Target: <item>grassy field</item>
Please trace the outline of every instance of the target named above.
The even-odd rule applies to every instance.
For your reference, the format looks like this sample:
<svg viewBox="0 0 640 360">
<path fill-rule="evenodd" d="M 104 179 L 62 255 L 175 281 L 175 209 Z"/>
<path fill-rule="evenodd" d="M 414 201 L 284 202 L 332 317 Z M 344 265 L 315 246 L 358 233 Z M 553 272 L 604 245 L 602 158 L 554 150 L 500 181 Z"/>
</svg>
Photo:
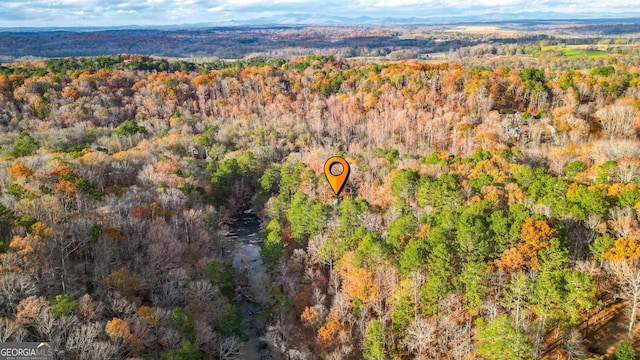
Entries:
<svg viewBox="0 0 640 360">
<path fill-rule="evenodd" d="M 589 50 L 591 49 L 583 50 L 576 50 L 570 49 L 564 51 L 566 56 L 572 56 L 585 55 L 589 57 L 596 57 L 603 56 L 609 54 L 605 51 L 597 50 Z"/>
<path fill-rule="evenodd" d="M 603 56 L 608 54 L 608 52 L 603 50 L 595 49 L 593 45 L 551 45 L 547 46 L 544 46 L 540 49 L 544 52 L 562 52 L 566 56 L 581 56 L 596 57 Z"/>
<path fill-rule="evenodd" d="M 420 34 L 406 33 L 408 34 L 403 34 L 398 36 L 398 39 L 401 40 L 413 40 L 417 37 L 415 36 Z"/>
</svg>

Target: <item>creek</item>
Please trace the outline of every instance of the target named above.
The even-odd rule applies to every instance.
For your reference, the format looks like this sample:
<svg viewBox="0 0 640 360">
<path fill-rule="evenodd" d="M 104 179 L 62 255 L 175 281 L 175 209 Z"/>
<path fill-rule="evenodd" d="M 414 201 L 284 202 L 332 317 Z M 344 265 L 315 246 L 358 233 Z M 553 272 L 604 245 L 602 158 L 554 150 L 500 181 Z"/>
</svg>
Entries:
<svg viewBox="0 0 640 360">
<path fill-rule="evenodd" d="M 240 358 L 250 360 L 266 360 L 271 358 L 266 344 L 263 339 L 265 335 L 266 320 L 260 316 L 264 309 L 261 300 L 262 296 L 267 289 L 269 276 L 261 262 L 260 254 L 262 239 L 262 229 L 260 220 L 253 209 L 249 209 L 233 217 L 226 228 L 226 232 L 221 241 L 225 261 L 232 265 L 235 285 L 233 302 L 242 315 L 242 331 L 247 337 L 247 341 L 242 344 L 240 351 Z"/>
</svg>

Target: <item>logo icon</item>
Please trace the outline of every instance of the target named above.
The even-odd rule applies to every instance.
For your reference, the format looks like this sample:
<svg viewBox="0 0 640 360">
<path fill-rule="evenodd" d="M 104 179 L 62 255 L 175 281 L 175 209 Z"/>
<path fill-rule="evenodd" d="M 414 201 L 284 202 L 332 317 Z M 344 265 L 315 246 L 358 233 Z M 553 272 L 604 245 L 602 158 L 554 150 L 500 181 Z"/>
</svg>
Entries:
<svg viewBox="0 0 640 360">
<path fill-rule="evenodd" d="M 348 163 L 344 158 L 337 156 L 333 156 L 326 161 L 324 167 L 325 174 L 330 185 L 337 197 L 344 187 L 348 178 L 350 171 L 350 167 Z"/>
<path fill-rule="evenodd" d="M 53 360 L 53 349 L 49 342 L 28 342 L 26 343 L 0 343 L 0 360 Z"/>
</svg>

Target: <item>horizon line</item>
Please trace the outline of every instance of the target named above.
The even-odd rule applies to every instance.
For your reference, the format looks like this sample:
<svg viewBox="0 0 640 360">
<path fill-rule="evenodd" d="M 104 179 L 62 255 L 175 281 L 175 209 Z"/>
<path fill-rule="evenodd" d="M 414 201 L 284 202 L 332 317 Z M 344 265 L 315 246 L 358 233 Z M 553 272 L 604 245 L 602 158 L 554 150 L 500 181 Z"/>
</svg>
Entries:
<svg viewBox="0 0 640 360">
<path fill-rule="evenodd" d="M 79 25 L 57 26 L 44 25 L 16 26 L 0 26 L 0 30 L 4 31 L 11 30 L 72 30 L 76 29 L 99 30 L 120 29 L 118 30 L 139 29 L 180 28 L 197 28 L 220 27 L 229 28 L 247 26 L 259 27 L 282 26 L 315 26 L 319 27 L 365 25 L 453 25 L 461 23 L 491 23 L 548 22 L 562 23 L 567 22 L 615 21 L 640 20 L 640 13 L 628 14 L 610 13 L 609 15 L 600 13 L 596 14 L 583 14 L 567 18 L 549 17 L 519 17 L 524 13 L 509 13 L 495 14 L 486 19 L 487 15 L 418 16 L 404 17 L 388 16 L 384 17 L 370 16 L 348 17 L 329 15 L 298 13 L 291 13 L 278 16 L 252 18 L 250 19 L 206 22 L 183 23 L 145 24 L 105 25 Z M 278 22 L 274 19 L 293 15 L 323 18 L 335 22 L 308 22 L 304 21 Z M 267 22 L 267 18 L 271 18 L 274 22 Z M 563 13 L 548 12 L 559 15 Z M 357 19 L 368 19 L 363 21 Z M 346 19 L 341 21 L 337 19 Z"/>
</svg>

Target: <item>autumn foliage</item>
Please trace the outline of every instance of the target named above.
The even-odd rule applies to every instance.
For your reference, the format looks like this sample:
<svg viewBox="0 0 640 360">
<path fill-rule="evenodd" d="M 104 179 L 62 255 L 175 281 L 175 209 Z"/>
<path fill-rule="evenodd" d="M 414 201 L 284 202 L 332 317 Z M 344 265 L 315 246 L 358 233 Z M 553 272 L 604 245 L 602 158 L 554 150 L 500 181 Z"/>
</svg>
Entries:
<svg viewBox="0 0 640 360">
<path fill-rule="evenodd" d="M 592 340 L 606 338 L 607 305 L 637 311 L 640 297 L 637 264 L 640 254 L 640 153 L 638 149 L 640 80 L 636 46 L 627 46 L 620 54 L 597 57 L 561 55 L 545 51 L 537 38 L 526 39 L 528 45 L 495 43 L 466 47 L 444 59 L 387 61 L 319 55 L 272 59 L 193 63 L 126 54 L 92 58 L 66 58 L 6 64 L 0 67 L 0 337 L 2 341 L 50 341 L 71 359 L 158 359 L 241 358 L 241 348 L 264 341 L 274 358 L 379 359 L 557 358 L 605 355 Z M 322 163 L 334 154 L 345 157 L 352 166 L 343 194 L 336 198 L 324 178 Z M 637 340 L 636 315 L 620 315 L 630 322 L 625 336 Z M 250 243 L 251 259 L 236 259 L 237 243 Z M 245 236 L 244 227 L 261 220 L 260 236 Z"/>
<path fill-rule="evenodd" d="M 551 228 L 547 222 L 543 220 L 536 220 L 532 218 L 527 218 L 522 226 L 519 242 L 513 248 L 507 249 L 498 261 L 499 266 L 504 268 L 510 271 L 521 270 L 528 268 L 535 270 L 538 269 L 540 259 L 538 252 L 542 249 L 546 248 L 549 244 L 549 239 L 556 238 L 560 235 L 555 229 Z"/>
</svg>

